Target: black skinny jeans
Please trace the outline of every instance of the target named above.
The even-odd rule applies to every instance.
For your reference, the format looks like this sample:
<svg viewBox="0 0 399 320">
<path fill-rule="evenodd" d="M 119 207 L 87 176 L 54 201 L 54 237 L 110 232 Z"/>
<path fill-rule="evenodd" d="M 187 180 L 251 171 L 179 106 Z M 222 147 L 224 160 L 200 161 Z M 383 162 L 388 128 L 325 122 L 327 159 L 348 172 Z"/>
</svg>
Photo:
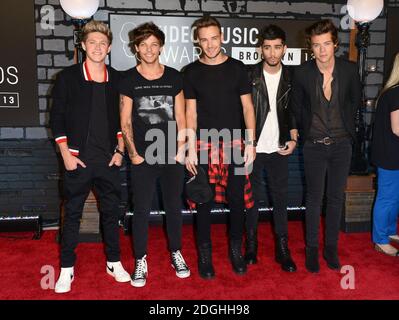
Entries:
<svg viewBox="0 0 399 320">
<path fill-rule="evenodd" d="M 132 222 L 133 240 L 134 253 L 136 259 L 140 259 L 147 253 L 148 233 L 148 225 L 152 202 L 156 189 L 156 182 L 159 177 L 161 187 L 163 202 L 165 208 L 166 220 L 166 225 L 169 247 L 170 251 L 181 250 L 182 226 L 182 203 L 181 198 L 183 190 L 184 170 L 184 166 L 178 163 L 174 164 L 150 165 L 144 161 L 141 165 L 131 165 L 131 176 L 133 195 L 134 210 Z"/>
<path fill-rule="evenodd" d="M 246 222 L 246 227 L 247 233 L 251 233 L 256 232 L 257 228 L 259 213 L 258 214 L 259 205 L 259 201 L 264 198 L 263 196 L 266 192 L 263 183 L 264 177 L 263 173 L 266 168 L 266 172 L 267 184 L 273 205 L 273 217 L 275 232 L 278 236 L 288 236 L 287 209 L 288 175 L 288 160 L 289 156 L 283 156 L 276 152 L 271 154 L 261 153 L 257 153 L 250 179 L 255 203 L 254 207 L 247 211 Z"/>
<path fill-rule="evenodd" d="M 93 186 L 98 197 L 99 201 L 106 255 L 109 262 L 116 262 L 120 260 L 119 234 L 119 227 L 118 222 L 121 191 L 119 167 L 115 166 L 109 167 L 108 162 L 104 163 L 92 163 L 85 161 L 86 169 L 80 166 L 75 170 L 65 172 L 64 182 L 65 210 L 62 232 L 61 253 L 61 267 L 65 268 L 74 266 L 76 258 L 75 249 L 79 240 L 79 230 L 84 204 Z"/>
<path fill-rule="evenodd" d="M 332 246 L 336 246 L 338 242 L 339 228 L 342 214 L 344 197 L 344 191 L 350 167 L 352 151 L 351 139 L 347 138 L 330 145 L 316 144 L 306 141 L 303 149 L 306 185 L 306 238 L 307 246 L 312 247 L 318 247 L 319 243 L 319 233 L 320 217 L 325 186 L 326 184 L 326 197 L 327 203 L 326 207 L 325 234 L 325 245 Z"/>
<path fill-rule="evenodd" d="M 226 195 L 230 212 L 229 214 L 230 224 L 229 234 L 230 240 L 237 241 L 242 241 L 243 229 L 245 216 L 244 215 L 244 195 L 245 175 L 236 175 L 234 171 L 235 165 L 230 164 L 226 191 Z M 197 244 L 200 246 L 206 243 L 211 243 L 211 211 L 215 205 L 214 199 L 206 203 L 197 205 L 196 223 L 197 235 Z M 204 170 L 208 177 L 208 165 L 200 165 Z M 214 186 L 212 183 L 211 186 L 214 191 Z"/>
</svg>

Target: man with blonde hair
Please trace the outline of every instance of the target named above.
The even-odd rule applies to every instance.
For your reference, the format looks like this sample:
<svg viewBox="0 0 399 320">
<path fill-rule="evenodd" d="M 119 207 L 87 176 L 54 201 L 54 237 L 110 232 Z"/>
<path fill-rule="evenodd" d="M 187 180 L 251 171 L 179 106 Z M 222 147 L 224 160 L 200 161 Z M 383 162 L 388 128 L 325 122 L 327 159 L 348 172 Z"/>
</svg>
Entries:
<svg viewBox="0 0 399 320">
<path fill-rule="evenodd" d="M 119 95 L 118 88 L 120 76 L 118 72 L 109 66 L 105 66 L 105 59 L 111 48 L 112 34 L 106 24 L 92 20 L 83 29 L 82 46 L 86 54 L 84 63 L 71 66 L 65 69 L 58 75 L 52 95 L 53 101 L 50 123 L 55 140 L 59 147 L 65 167 L 64 187 L 65 207 L 61 246 L 61 272 L 55 287 L 55 292 L 64 293 L 71 290 L 71 284 L 74 279 L 75 249 L 78 243 L 80 222 L 85 201 L 93 186 L 100 203 L 101 219 L 107 259 L 106 272 L 120 282 L 130 282 L 130 276 L 124 269 L 120 261 L 119 232 L 118 224 L 120 195 L 120 189 L 119 168 L 122 163 L 124 146 L 120 130 L 119 117 Z"/>
</svg>

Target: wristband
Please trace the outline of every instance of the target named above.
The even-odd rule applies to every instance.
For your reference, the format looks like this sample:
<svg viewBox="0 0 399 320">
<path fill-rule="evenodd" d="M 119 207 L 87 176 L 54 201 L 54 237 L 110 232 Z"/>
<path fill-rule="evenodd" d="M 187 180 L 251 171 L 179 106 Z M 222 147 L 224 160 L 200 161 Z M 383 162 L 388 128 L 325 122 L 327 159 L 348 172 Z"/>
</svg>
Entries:
<svg viewBox="0 0 399 320">
<path fill-rule="evenodd" d="M 245 146 L 246 145 L 250 145 L 254 147 L 258 146 L 257 145 L 257 141 L 255 140 L 252 140 L 248 141 L 244 141 Z"/>
<path fill-rule="evenodd" d="M 117 153 L 124 157 L 125 155 L 126 154 L 117 148 L 115 148 L 114 153 Z"/>
</svg>

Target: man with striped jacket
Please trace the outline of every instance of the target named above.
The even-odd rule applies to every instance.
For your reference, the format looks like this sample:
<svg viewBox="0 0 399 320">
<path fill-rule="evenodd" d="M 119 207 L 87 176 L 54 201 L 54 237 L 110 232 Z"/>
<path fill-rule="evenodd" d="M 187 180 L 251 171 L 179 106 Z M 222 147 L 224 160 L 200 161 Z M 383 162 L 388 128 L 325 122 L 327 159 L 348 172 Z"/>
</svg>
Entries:
<svg viewBox="0 0 399 320">
<path fill-rule="evenodd" d="M 59 74 L 52 94 L 53 102 L 50 123 L 55 140 L 59 147 L 65 167 L 64 190 L 65 208 L 61 247 L 61 273 L 55 287 L 55 292 L 64 293 L 71 290 L 71 284 L 74 278 L 75 250 L 78 243 L 80 222 L 85 201 L 91 189 L 94 188 L 100 203 L 101 220 L 107 259 L 106 272 L 120 282 L 130 282 L 130 276 L 124 269 L 120 262 L 119 231 L 118 224 L 120 196 L 120 185 L 119 168 L 122 163 L 124 146 L 120 130 L 119 109 L 119 73 L 111 67 L 105 65 L 105 59 L 111 48 L 112 34 L 105 24 L 95 21 L 90 21 L 83 29 L 82 47 L 86 52 L 86 61 L 82 64 L 77 64 L 67 68 Z"/>
</svg>

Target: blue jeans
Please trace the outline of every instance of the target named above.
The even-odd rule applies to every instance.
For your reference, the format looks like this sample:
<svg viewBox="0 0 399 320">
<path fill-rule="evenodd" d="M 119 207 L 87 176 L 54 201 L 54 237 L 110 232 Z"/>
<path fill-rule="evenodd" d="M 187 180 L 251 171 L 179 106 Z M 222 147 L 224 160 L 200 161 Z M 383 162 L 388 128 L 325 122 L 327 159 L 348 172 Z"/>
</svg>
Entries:
<svg viewBox="0 0 399 320">
<path fill-rule="evenodd" d="M 379 244 L 389 244 L 389 236 L 397 234 L 397 222 L 399 210 L 399 170 L 386 170 L 378 167 L 378 188 L 376 200 L 373 213 L 373 242 Z"/>
</svg>

